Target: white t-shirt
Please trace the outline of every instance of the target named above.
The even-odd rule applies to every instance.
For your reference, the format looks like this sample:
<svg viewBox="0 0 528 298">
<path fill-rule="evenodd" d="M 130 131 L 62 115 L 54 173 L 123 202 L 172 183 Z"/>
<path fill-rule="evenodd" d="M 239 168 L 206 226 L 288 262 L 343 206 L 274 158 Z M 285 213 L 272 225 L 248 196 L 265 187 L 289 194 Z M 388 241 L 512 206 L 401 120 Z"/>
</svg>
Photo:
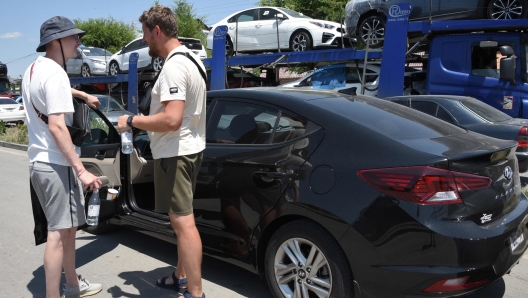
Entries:
<svg viewBox="0 0 528 298">
<path fill-rule="evenodd" d="M 184 113 L 180 129 L 176 131 L 164 132 L 149 132 L 153 157 L 156 159 L 193 154 L 201 152 L 205 149 L 206 103 L 206 85 L 196 65 L 188 58 L 183 55 L 177 54 L 165 62 L 162 70 L 152 90 L 150 111 L 152 115 L 160 113 L 164 111 L 164 105 L 160 102 L 167 102 L 173 100 L 181 100 L 185 101 Z M 205 68 L 200 59 L 184 46 L 180 46 L 169 53 L 168 58 L 175 52 L 189 52 L 205 73 Z"/>
<path fill-rule="evenodd" d="M 74 110 L 71 89 L 69 79 L 63 68 L 53 60 L 40 55 L 34 63 L 33 72 L 30 80 L 31 64 L 24 74 L 22 86 L 22 95 L 25 108 L 26 118 L 26 122 L 28 129 L 29 142 L 27 151 L 30 162 L 38 161 L 66 166 L 70 166 L 60 151 L 49 130 L 48 126 L 43 120 L 39 118 L 35 109 L 36 108 L 43 114 L 47 116 L 51 114 L 64 113 L 66 125 L 71 125 L 73 121 L 73 114 Z M 80 148 L 74 146 L 78 155 L 80 155 Z"/>
</svg>

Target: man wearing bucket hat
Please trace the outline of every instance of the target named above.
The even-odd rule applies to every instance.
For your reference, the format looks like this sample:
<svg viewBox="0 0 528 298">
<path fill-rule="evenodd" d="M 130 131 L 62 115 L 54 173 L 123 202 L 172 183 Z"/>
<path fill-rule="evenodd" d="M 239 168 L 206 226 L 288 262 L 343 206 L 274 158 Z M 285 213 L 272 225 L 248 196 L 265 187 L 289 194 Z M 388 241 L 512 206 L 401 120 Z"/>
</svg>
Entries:
<svg viewBox="0 0 528 298">
<path fill-rule="evenodd" d="M 73 145 L 66 125 L 72 125 L 74 111 L 72 99 L 72 91 L 67 74 L 64 69 L 67 60 L 76 56 L 76 50 L 80 43 L 79 39 L 85 32 L 76 28 L 72 21 L 64 17 L 56 16 L 43 23 L 40 32 L 40 42 L 36 52 L 45 52 L 46 56 L 41 56 L 26 70 L 23 80 L 23 100 L 26 107 L 26 120 L 28 127 L 29 142 L 27 151 L 29 158 L 30 179 L 33 193 L 35 193 L 47 219 L 47 242 L 44 254 L 44 265 L 46 284 L 46 298 L 60 298 L 60 282 L 63 268 L 66 280 L 63 291 L 63 297 L 83 297 L 99 293 L 103 287 L 99 284 L 92 284 L 75 272 L 75 234 L 78 226 L 85 224 L 84 202 L 81 184 L 92 189 L 101 188 L 101 181 L 85 169 L 79 158 L 80 148 Z"/>
</svg>

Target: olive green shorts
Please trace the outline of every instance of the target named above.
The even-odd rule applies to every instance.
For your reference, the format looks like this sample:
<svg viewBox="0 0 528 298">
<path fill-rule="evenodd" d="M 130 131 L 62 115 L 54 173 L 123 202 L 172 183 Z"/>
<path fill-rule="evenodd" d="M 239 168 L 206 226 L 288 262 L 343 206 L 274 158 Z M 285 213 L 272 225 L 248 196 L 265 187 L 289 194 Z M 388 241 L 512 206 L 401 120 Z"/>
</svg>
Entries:
<svg viewBox="0 0 528 298">
<path fill-rule="evenodd" d="M 200 169 L 203 157 L 203 152 L 194 154 L 157 159 L 154 160 L 154 174 L 155 196 L 155 211 L 159 213 L 170 213 L 180 215 L 190 215 L 193 211 L 193 194 L 195 189 L 197 177 Z"/>
</svg>

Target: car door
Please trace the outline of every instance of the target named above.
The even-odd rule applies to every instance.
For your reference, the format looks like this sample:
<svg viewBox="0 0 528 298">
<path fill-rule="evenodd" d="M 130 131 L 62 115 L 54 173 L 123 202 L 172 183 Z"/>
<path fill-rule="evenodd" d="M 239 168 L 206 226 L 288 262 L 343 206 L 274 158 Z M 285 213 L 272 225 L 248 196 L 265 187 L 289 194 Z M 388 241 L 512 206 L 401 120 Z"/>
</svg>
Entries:
<svg viewBox="0 0 528 298">
<path fill-rule="evenodd" d="M 81 145 L 81 153 L 80 158 L 86 170 L 98 177 L 103 183 L 103 187 L 100 191 L 101 205 L 99 221 L 103 221 L 111 218 L 116 212 L 116 202 L 111 200 L 106 200 L 106 196 L 108 188 L 113 188 L 117 190 L 121 190 L 120 168 L 120 137 L 118 132 L 105 117 L 101 112 L 92 110 L 90 112 L 91 135 L 85 139 Z"/>
<path fill-rule="evenodd" d="M 279 46 L 278 42 L 281 42 L 281 48 L 287 47 L 288 41 L 286 36 L 284 33 L 284 29 L 281 25 L 286 21 L 281 19 L 277 20 L 276 18 L 276 14 L 281 12 L 271 8 L 260 8 L 258 11 L 258 19 L 255 23 L 255 35 L 260 48 L 265 49 L 277 49 Z M 280 39 L 277 35 L 277 25 L 279 27 Z"/>
<path fill-rule="evenodd" d="M 119 59 L 120 60 L 121 70 L 124 71 L 128 71 L 129 67 L 129 59 L 131 54 L 139 49 L 140 49 L 143 44 L 143 40 L 139 39 L 135 41 L 124 47 Z M 141 67 L 138 59 L 138 66 L 136 67 L 140 68 Z M 150 60 L 149 58 L 149 62 L 150 64 Z"/>
<path fill-rule="evenodd" d="M 314 124 L 274 106 L 264 105 L 246 100 L 223 98 L 216 98 L 208 108 L 207 144 L 202 165 L 196 187 L 194 202 L 194 215 L 205 247 L 221 250 L 233 255 L 243 256 L 248 253 L 251 236 L 259 223 L 264 224 L 272 220 L 275 216 L 272 210 L 282 196 L 285 189 L 306 161 L 301 154 L 310 141 L 304 137 Z"/>
<path fill-rule="evenodd" d="M 257 50 L 259 47 L 257 39 L 255 35 L 255 31 L 256 19 L 255 17 L 258 9 L 251 9 L 242 12 L 238 14 L 232 18 L 228 20 L 228 33 L 232 40 L 234 49 L 240 51 L 246 51 Z"/>
</svg>

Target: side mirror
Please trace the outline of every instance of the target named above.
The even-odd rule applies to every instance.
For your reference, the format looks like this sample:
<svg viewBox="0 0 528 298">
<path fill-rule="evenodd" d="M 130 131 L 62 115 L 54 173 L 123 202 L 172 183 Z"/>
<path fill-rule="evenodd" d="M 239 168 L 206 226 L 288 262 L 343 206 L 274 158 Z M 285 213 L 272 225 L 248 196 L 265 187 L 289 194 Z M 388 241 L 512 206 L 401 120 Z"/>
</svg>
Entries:
<svg viewBox="0 0 528 298">
<path fill-rule="evenodd" d="M 284 14 L 280 13 L 278 13 L 277 15 L 276 13 L 276 18 L 280 20 L 284 20 L 288 19 Z"/>
<path fill-rule="evenodd" d="M 500 49 L 501 55 L 505 56 L 507 57 L 500 60 L 500 79 L 506 81 L 510 82 L 515 85 L 515 80 L 516 58 L 517 58 L 514 54 L 513 49 L 509 46 L 501 46 Z"/>
</svg>

